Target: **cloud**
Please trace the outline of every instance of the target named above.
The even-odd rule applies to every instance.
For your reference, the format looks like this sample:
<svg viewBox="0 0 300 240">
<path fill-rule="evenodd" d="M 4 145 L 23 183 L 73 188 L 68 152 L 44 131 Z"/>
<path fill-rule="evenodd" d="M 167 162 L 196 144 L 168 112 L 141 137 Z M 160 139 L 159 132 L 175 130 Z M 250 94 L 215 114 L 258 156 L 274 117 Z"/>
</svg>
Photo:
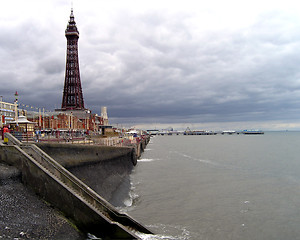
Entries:
<svg viewBox="0 0 300 240">
<path fill-rule="evenodd" d="M 244 7 L 237 3 L 235 10 L 226 5 L 219 8 L 212 8 L 218 1 L 201 5 L 193 0 L 191 5 L 183 6 L 176 2 L 170 8 L 166 3 L 160 6 L 153 3 L 146 7 L 128 1 L 127 6 L 118 1 L 100 6 L 95 2 L 91 1 L 96 7 L 90 8 L 90 4 L 78 3 L 79 7 L 74 12 L 80 34 L 79 43 L 80 70 L 84 97 L 86 106 L 99 114 L 101 106 L 107 106 L 110 117 L 116 121 L 133 122 L 195 122 L 230 122 L 263 121 L 299 119 L 300 73 L 298 65 L 300 56 L 300 43 L 299 18 L 289 7 L 254 3 Z M 57 108 L 61 102 L 64 77 L 66 42 L 63 32 L 68 20 L 69 8 L 60 1 L 52 3 L 48 2 L 48 11 L 44 17 L 36 12 L 9 25 L 0 24 L 0 52 L 1 56 L 0 63 L 3 67 L 0 71 L 0 79 L 4 97 L 9 98 L 16 90 L 20 90 L 20 98 L 25 103 L 45 106 L 50 109 Z M 54 18 L 55 6 L 62 6 Z"/>
<path fill-rule="evenodd" d="M 115 61 L 119 63 L 118 74 L 111 80 L 115 83 L 101 93 L 105 100 L 106 90 L 110 95 L 109 101 L 113 106 L 111 110 L 116 109 L 119 114 L 128 116 L 155 115 L 159 116 L 168 115 L 186 116 L 203 114 L 212 113 L 217 116 L 222 114 L 239 112 L 248 117 L 245 112 L 265 111 L 275 106 L 286 108 L 289 104 L 280 102 L 297 100 L 299 92 L 294 90 L 298 85 L 298 76 L 297 65 L 298 55 L 295 49 L 299 49 L 299 45 L 293 36 L 281 37 L 286 27 L 279 24 L 283 23 L 277 19 L 277 15 L 263 16 L 254 24 L 245 29 L 231 32 L 220 31 L 216 32 L 209 32 L 200 36 L 193 36 L 194 32 L 187 26 L 182 27 L 182 19 L 175 16 L 150 15 L 131 17 L 129 23 L 121 16 L 116 25 L 122 23 L 127 26 L 110 39 L 123 40 L 117 44 L 113 43 Z M 133 32 L 133 23 L 137 23 L 135 27 Z M 148 23 L 150 19 L 154 19 L 152 23 Z M 115 97 L 110 96 L 112 91 Z M 296 26 L 291 27 L 296 31 Z M 263 20 L 268 17 L 268 21 Z M 272 16 L 276 16 L 273 20 Z"/>
</svg>

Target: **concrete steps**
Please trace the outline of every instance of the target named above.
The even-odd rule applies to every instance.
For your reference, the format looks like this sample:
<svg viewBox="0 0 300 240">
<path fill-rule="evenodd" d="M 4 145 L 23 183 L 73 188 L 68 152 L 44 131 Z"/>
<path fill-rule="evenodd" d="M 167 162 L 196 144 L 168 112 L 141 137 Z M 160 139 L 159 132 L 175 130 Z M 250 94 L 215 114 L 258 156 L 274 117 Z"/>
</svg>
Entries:
<svg viewBox="0 0 300 240">
<path fill-rule="evenodd" d="M 44 188 L 40 186 L 33 186 L 43 198 L 64 212 L 65 211 L 67 216 L 71 217 L 78 226 L 83 230 L 96 235 L 100 234 L 100 237 L 108 237 L 112 239 L 139 239 L 138 234 L 139 232 L 145 234 L 153 234 L 153 233 L 126 214 L 118 212 L 118 210 L 68 171 L 48 155 L 35 145 L 31 144 L 23 144 L 16 139 L 12 135 L 7 134 L 11 144 L 12 144 L 26 153 L 30 161 L 25 164 L 34 164 L 35 169 L 31 171 L 35 173 L 33 174 L 28 172 L 29 167 L 25 172 L 29 182 L 33 179 L 39 181 L 41 179 L 45 179 Z M 59 200 L 59 198 L 54 196 L 55 193 L 59 195 L 62 190 L 64 198 L 71 198 L 70 205 L 72 206 L 67 206 L 68 202 L 64 199 Z M 49 177 L 39 177 L 40 172 L 36 171 L 41 171 Z M 57 183 L 49 183 L 49 181 L 54 181 Z M 56 189 L 52 190 L 54 184 Z M 84 219 L 81 223 L 79 219 Z M 81 209 L 77 209 L 79 205 Z"/>
</svg>

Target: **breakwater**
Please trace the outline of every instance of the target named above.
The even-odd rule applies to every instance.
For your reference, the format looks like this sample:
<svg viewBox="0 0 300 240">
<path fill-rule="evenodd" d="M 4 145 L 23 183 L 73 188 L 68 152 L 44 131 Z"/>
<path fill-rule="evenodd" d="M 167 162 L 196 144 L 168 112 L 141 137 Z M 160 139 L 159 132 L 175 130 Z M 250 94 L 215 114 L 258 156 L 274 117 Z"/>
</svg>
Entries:
<svg viewBox="0 0 300 240">
<path fill-rule="evenodd" d="M 14 165 L 21 170 L 23 182 L 35 191 L 42 198 L 63 212 L 69 218 L 83 231 L 95 234 L 105 238 L 120 239 L 137 239 L 136 231 L 147 233 L 151 232 L 125 214 L 118 213 L 118 211 L 89 187 L 73 175 L 47 154 L 36 146 L 31 144 L 18 144 L 13 146 L 1 146 L 0 159 L 10 165 Z M 106 148 L 107 158 L 97 147 L 91 148 L 86 152 L 79 146 L 71 146 L 73 147 L 65 151 L 65 157 L 61 159 L 62 164 L 71 168 L 96 164 L 100 162 L 126 162 L 127 158 L 127 164 L 123 165 L 120 170 L 124 169 L 127 165 L 132 167 L 134 165 L 133 156 L 136 152 L 136 149 L 125 148 L 117 152 L 114 156 L 110 156 L 112 149 Z M 47 146 L 48 149 L 52 149 L 53 154 L 58 150 L 64 152 L 61 145 L 54 148 Z M 116 178 L 112 180 L 118 182 L 121 178 Z M 114 164 L 107 168 L 114 167 L 119 164 Z M 119 159 L 122 155 L 124 157 L 123 161 Z M 67 159 L 67 152 L 71 153 Z M 76 150 L 78 154 L 74 154 Z M 77 167 L 75 159 L 78 163 Z M 90 153 L 90 158 L 87 153 Z"/>
</svg>

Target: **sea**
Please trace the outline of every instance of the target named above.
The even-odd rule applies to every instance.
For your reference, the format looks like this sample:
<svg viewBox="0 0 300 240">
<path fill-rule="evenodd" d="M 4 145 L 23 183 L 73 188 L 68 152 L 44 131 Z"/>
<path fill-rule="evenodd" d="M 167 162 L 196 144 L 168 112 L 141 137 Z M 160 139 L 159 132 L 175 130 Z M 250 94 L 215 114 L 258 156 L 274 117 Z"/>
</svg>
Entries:
<svg viewBox="0 0 300 240">
<path fill-rule="evenodd" d="M 119 209 L 127 213 L 139 222 L 155 233 L 155 235 L 140 234 L 141 239 L 198 240 L 233 240 L 237 239 L 250 240 L 274 239 L 283 240 L 293 240 L 300 239 L 300 132 L 265 132 L 265 135 L 221 135 L 223 134 L 205 136 L 201 135 L 187 136 L 183 135 L 161 136 L 153 136 L 150 142 L 139 160 L 130 177 L 131 187 L 128 198 L 124 199 L 124 206 Z"/>
</svg>

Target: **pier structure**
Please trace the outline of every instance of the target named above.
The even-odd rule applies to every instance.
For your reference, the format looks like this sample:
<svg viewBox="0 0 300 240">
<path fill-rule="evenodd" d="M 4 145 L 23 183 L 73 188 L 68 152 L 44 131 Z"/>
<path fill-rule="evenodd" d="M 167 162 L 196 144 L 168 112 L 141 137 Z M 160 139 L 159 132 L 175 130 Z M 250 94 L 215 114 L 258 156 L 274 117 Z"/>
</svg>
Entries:
<svg viewBox="0 0 300 240">
<path fill-rule="evenodd" d="M 232 130 L 216 131 L 197 130 L 193 130 L 193 131 L 188 128 L 184 131 L 176 131 L 156 130 L 147 130 L 147 133 L 150 135 L 162 135 L 160 136 L 168 135 L 215 135 L 219 134 L 226 135 L 230 135 L 237 134 L 237 135 L 241 134 L 248 135 L 260 135 L 264 134 L 264 131 L 260 130 L 248 130 L 236 131 Z"/>
</svg>

